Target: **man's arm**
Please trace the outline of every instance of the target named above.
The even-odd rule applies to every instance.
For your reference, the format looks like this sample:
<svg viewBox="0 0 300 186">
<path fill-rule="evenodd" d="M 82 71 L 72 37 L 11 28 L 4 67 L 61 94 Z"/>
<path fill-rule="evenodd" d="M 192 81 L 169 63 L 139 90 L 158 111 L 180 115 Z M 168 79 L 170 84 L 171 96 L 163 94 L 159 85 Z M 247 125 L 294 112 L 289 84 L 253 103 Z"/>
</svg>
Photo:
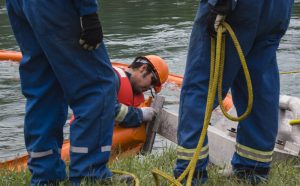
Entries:
<svg viewBox="0 0 300 186">
<path fill-rule="evenodd" d="M 208 2 L 213 8 L 214 9 L 218 10 L 216 11 L 221 11 L 222 13 L 226 14 L 230 13 L 227 11 L 233 11 L 235 8 L 238 0 L 208 0 Z M 227 12 L 222 12 L 222 11 L 226 11 Z M 221 12 L 217 12 L 219 13 Z"/>
<path fill-rule="evenodd" d="M 80 16 L 90 15 L 91 14 L 97 13 L 98 7 L 98 5 L 97 0 L 76 0 L 74 1 L 76 6 L 77 7 L 80 14 Z"/>
<path fill-rule="evenodd" d="M 120 123 L 118 124 L 122 127 L 129 128 L 135 127 L 139 127 L 143 121 L 143 113 L 141 109 L 125 105 L 117 102 L 115 105 L 115 122 Z"/>
</svg>

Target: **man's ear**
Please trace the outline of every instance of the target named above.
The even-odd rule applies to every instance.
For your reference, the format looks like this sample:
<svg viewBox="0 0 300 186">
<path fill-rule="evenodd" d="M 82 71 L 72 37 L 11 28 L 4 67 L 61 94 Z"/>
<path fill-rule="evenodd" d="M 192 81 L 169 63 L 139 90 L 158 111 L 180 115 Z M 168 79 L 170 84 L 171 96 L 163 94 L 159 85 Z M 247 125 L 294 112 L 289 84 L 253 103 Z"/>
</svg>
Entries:
<svg viewBox="0 0 300 186">
<path fill-rule="evenodd" d="M 147 64 L 142 64 L 144 65 L 140 66 L 139 71 L 139 72 L 143 73 L 142 72 L 146 71 L 147 67 Z"/>
</svg>

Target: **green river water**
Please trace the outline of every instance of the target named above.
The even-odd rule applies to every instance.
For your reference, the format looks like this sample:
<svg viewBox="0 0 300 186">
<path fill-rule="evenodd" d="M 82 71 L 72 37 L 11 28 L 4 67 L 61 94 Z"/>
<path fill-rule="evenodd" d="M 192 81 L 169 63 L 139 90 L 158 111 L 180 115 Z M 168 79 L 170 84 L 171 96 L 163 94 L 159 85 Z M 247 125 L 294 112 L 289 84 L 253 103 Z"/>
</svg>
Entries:
<svg viewBox="0 0 300 186">
<path fill-rule="evenodd" d="M 154 0 L 150 1 L 140 0 L 110 0 L 108 1 L 102 1 L 101 8 L 99 12 L 101 17 L 105 36 L 105 42 L 107 46 L 111 60 L 129 63 L 138 55 L 153 54 L 159 55 L 165 59 L 169 65 L 171 72 L 178 74 L 183 74 L 186 60 L 188 43 L 195 13 L 198 5 L 198 1 L 192 0 L 178 1 L 180 0 Z M 24 109 L 25 99 L 21 93 L 19 81 L 18 67 L 18 63 L 14 62 L 0 62 L 0 160 L 17 154 L 25 151 L 24 147 L 23 130 Z M 277 55 L 280 71 L 287 71 L 300 70 L 300 1 L 296 1 L 289 29 L 282 41 Z M 0 50 L 19 50 L 11 30 L 5 8 L 4 1 L 0 0 Z M 285 94 L 300 97 L 300 74 L 293 75 L 281 75 L 281 94 Z M 166 96 L 169 103 L 178 101 L 179 93 L 179 89 L 173 85 L 167 85 L 166 89 L 161 94 Z"/>
</svg>

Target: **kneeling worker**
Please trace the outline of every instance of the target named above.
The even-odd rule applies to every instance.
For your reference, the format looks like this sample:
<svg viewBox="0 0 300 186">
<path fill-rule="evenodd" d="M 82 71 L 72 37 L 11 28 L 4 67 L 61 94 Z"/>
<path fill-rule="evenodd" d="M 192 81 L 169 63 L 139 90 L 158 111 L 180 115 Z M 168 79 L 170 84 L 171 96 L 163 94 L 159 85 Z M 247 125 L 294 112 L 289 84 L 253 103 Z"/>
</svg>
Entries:
<svg viewBox="0 0 300 186">
<path fill-rule="evenodd" d="M 139 127 L 143 122 L 147 122 L 152 120 L 156 113 L 156 111 L 151 107 L 146 107 L 136 108 L 139 106 L 145 101 L 143 92 L 148 90 L 154 88 L 156 93 L 160 92 L 163 83 L 165 83 L 168 77 L 168 66 L 163 59 L 158 56 L 154 55 L 148 55 L 139 57 L 138 57 L 125 69 L 114 67 L 116 73 L 118 97 L 118 102 L 115 106 L 115 114 L 116 112 L 115 121 L 122 127 Z"/>
<path fill-rule="evenodd" d="M 162 87 L 162 84 L 166 82 L 169 73 L 168 66 L 164 60 L 158 56 L 154 55 L 149 55 L 145 56 L 141 56 L 136 58 L 127 68 L 113 67 L 115 72 L 116 84 L 117 88 L 116 88 L 118 97 L 117 98 L 117 102 L 115 105 L 115 121 L 120 127 L 129 128 L 139 127 L 143 122 L 147 122 L 152 120 L 156 114 L 156 111 L 151 107 L 145 107 L 137 108 L 145 101 L 144 96 L 144 92 L 148 90 L 153 88 L 157 94 L 159 93 Z M 73 115 L 70 124 L 74 119 Z"/>
</svg>

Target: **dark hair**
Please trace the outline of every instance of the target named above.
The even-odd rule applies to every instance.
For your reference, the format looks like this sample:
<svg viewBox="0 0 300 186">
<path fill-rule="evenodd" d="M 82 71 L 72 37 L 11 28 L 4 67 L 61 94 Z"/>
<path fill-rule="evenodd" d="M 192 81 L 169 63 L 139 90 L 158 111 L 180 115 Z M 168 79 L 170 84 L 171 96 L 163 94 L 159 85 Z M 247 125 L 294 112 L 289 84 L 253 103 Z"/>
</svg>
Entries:
<svg viewBox="0 0 300 186">
<path fill-rule="evenodd" d="M 128 67 L 132 69 L 137 69 L 141 67 L 141 66 L 146 64 L 147 66 L 146 71 L 146 75 L 147 75 L 151 73 L 154 71 L 152 67 L 149 63 L 147 59 L 142 57 L 137 57 Z"/>
</svg>

